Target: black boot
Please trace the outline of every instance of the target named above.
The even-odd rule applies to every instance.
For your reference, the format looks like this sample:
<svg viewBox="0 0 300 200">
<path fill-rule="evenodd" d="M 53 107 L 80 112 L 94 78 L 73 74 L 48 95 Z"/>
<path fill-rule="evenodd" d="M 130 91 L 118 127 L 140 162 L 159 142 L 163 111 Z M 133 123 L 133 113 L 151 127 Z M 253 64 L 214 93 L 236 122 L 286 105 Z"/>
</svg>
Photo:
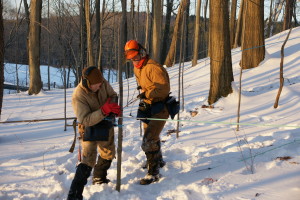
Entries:
<svg viewBox="0 0 300 200">
<path fill-rule="evenodd" d="M 83 198 L 82 194 L 84 189 L 84 186 L 87 182 L 87 180 L 90 175 L 92 168 L 85 164 L 81 163 L 80 163 L 77 168 L 74 179 L 73 179 L 69 192 L 67 199 L 68 200 L 82 200 Z"/>
<path fill-rule="evenodd" d="M 166 165 L 166 163 L 163 159 L 161 149 L 159 152 L 159 167 L 162 168 Z"/>
<path fill-rule="evenodd" d="M 104 159 L 99 156 L 98 155 L 98 159 L 97 163 L 94 168 L 93 177 L 93 184 L 99 184 L 106 183 L 106 184 L 110 182 L 109 178 L 108 180 L 107 177 L 107 171 L 110 167 L 112 162 L 112 160 L 108 160 Z"/>
<path fill-rule="evenodd" d="M 163 159 L 161 149 L 159 152 L 159 167 L 162 168 L 166 165 L 166 163 Z M 146 160 L 145 164 L 142 165 L 143 170 L 144 169 L 147 169 L 148 167 L 148 160 Z"/>
<path fill-rule="evenodd" d="M 156 152 L 147 152 L 146 154 L 148 166 L 148 173 L 144 178 L 140 180 L 140 184 L 143 185 L 147 185 L 152 183 L 155 182 L 159 181 L 159 168 L 160 166 L 159 161 L 160 157 L 159 155 L 159 151 L 154 151 Z"/>
</svg>

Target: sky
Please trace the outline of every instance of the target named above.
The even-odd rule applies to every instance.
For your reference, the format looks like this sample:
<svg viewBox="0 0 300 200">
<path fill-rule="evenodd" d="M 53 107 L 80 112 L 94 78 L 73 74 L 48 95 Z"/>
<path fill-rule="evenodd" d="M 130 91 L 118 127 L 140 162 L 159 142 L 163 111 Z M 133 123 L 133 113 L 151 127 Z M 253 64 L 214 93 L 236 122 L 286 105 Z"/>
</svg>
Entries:
<svg viewBox="0 0 300 200">
<path fill-rule="evenodd" d="M 106 185 L 92 185 L 90 177 L 83 193 L 84 199 L 95 200 L 100 199 L 123 200 L 267 200 L 298 200 L 300 195 L 300 100 L 300 27 L 292 30 L 290 37 L 285 47 L 283 68 L 285 81 L 280 97 L 278 109 L 273 107 L 279 87 L 280 50 L 288 31 L 277 34 L 266 40 L 266 58 L 254 69 L 243 70 L 240 121 L 239 132 L 236 128 L 239 85 L 241 49 L 232 49 L 234 81 L 232 85 L 233 93 L 215 103 L 213 108 L 206 108 L 210 82 L 210 62 L 208 58 L 200 60 L 197 66 L 191 68 L 191 62 L 184 63 L 184 109 L 180 111 L 180 126 L 179 138 L 173 131 L 178 123 L 169 119 L 161 134 L 163 157 L 167 164 L 160 171 L 161 177 L 160 181 L 147 186 L 140 185 L 139 180 L 145 176 L 146 172 L 142 167 L 146 159 L 141 147 L 139 121 L 135 119 L 137 107 L 137 103 L 124 108 L 123 142 L 121 181 L 121 192 L 116 191 L 117 159 L 113 161 L 107 177 L 112 181 Z M 76 169 L 79 142 L 76 143 L 74 154 L 69 152 L 74 136 L 73 128 L 68 125 L 65 132 L 64 121 L 44 121 L 25 123 L 0 123 L 0 200 L 65 200 Z M 18 120 L 60 118 L 64 117 L 64 90 L 54 89 L 30 96 L 25 92 L 4 95 L 1 122 Z M 167 69 L 171 80 L 172 95 L 178 97 L 178 65 Z M 127 100 L 127 88 L 129 88 L 129 99 L 137 95 L 135 78 L 124 81 L 124 105 Z M 67 117 L 75 117 L 71 105 L 71 96 L 74 89 L 67 89 Z M 118 85 L 113 83 L 114 90 L 118 91 Z M 115 129 L 116 136 L 115 141 L 117 145 L 117 128 Z M 198 113 L 192 117 L 191 112 Z M 71 119 L 67 124 L 73 124 Z"/>
</svg>

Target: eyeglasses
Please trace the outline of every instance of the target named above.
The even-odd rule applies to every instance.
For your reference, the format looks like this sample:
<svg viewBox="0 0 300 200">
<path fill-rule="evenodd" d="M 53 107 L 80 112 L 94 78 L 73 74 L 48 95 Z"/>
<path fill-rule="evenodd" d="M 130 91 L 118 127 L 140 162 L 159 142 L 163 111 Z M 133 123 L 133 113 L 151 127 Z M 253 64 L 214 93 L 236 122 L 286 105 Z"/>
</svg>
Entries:
<svg viewBox="0 0 300 200">
<path fill-rule="evenodd" d="M 125 53 L 125 58 L 128 60 L 130 60 L 139 54 L 139 51 L 135 49 L 131 49 L 127 50 L 123 53 Z"/>
<path fill-rule="evenodd" d="M 138 54 L 129 60 L 134 61 L 140 61 L 141 59 L 141 58 L 140 54 Z"/>
</svg>

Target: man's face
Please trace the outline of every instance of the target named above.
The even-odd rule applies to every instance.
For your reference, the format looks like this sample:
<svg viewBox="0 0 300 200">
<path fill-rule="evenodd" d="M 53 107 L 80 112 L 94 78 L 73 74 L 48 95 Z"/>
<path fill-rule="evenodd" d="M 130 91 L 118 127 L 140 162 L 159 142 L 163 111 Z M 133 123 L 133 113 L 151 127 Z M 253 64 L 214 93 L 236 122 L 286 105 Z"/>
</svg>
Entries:
<svg viewBox="0 0 300 200">
<path fill-rule="evenodd" d="M 93 92 L 97 92 L 100 88 L 102 83 L 96 83 L 98 84 L 93 84 L 89 86 L 90 90 Z"/>
<path fill-rule="evenodd" d="M 133 65 L 137 65 L 141 59 L 141 58 L 140 54 L 137 54 L 136 56 L 131 59 L 131 60 L 133 64 Z"/>
</svg>

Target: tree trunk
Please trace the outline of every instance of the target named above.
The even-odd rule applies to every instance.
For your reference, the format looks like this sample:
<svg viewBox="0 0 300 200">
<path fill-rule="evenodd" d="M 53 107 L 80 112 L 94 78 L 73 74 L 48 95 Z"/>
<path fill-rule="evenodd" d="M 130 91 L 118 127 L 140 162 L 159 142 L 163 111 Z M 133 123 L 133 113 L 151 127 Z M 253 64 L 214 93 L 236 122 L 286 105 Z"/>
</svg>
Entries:
<svg viewBox="0 0 300 200">
<path fill-rule="evenodd" d="M 3 14 L 2 16 L 3 10 L 3 1 L 1 0 L 0 3 L 0 120 L 1 118 L 2 109 L 3 97 L 3 93 L 4 75 L 4 35 L 3 18 Z"/>
<path fill-rule="evenodd" d="M 30 71 L 29 69 L 30 77 L 30 84 L 28 92 L 29 95 L 36 94 L 40 92 L 42 88 L 42 84 L 40 72 L 40 49 L 41 27 L 41 18 L 42 4 L 42 0 L 32 0 L 31 3 L 30 17 L 29 34 L 28 48 L 29 50 L 29 63 Z"/>
<path fill-rule="evenodd" d="M 147 8 L 146 22 L 145 33 L 145 42 L 144 46 L 149 52 L 149 39 L 151 22 L 150 23 L 151 19 L 150 9 L 150 5 L 149 1 L 151 0 L 146 0 Z"/>
<path fill-rule="evenodd" d="M 294 9 L 295 4 L 295 0 L 286 0 L 285 14 L 284 16 L 283 31 L 288 29 L 291 28 L 292 24 L 293 11 Z"/>
<path fill-rule="evenodd" d="M 126 9 L 127 0 L 122 0 L 122 17 L 120 23 L 120 32 L 119 36 L 120 40 L 119 44 L 120 44 L 118 55 L 119 62 L 118 67 L 118 71 L 119 71 L 118 75 L 119 87 L 119 104 L 122 109 L 123 106 L 123 81 L 122 77 L 124 66 L 124 62 L 122 61 L 126 58 L 124 58 L 124 53 L 123 48 L 127 39 L 127 20 L 126 13 L 127 7 Z M 123 122 L 123 114 L 122 111 L 118 120 L 118 136 L 117 157 L 117 179 L 116 190 L 120 192 L 121 184 L 121 172 L 122 154 L 122 150 L 123 130 L 122 126 Z"/>
<path fill-rule="evenodd" d="M 243 19 L 244 2 L 246 0 L 241 0 L 239 13 L 236 30 L 234 39 L 234 43 L 233 48 L 237 48 L 237 47 L 241 46 L 241 37 L 242 33 Z"/>
<path fill-rule="evenodd" d="M 231 82 L 233 81 L 232 63 L 231 56 L 230 39 L 229 26 L 228 0 L 217 0 L 213 1 L 210 1 L 210 28 L 209 26 L 210 34 L 210 56 L 211 54 L 210 63 L 211 61 L 210 68 L 210 88 L 208 100 L 209 105 L 211 105 L 216 102 L 217 102 L 220 97 L 225 97 L 232 92 Z"/>
<path fill-rule="evenodd" d="M 136 29 L 135 24 L 135 5 L 134 0 L 131 0 L 131 38 L 135 39 L 136 41 L 137 39 L 135 32 Z"/>
<path fill-rule="evenodd" d="M 97 62 L 98 68 L 103 74 L 103 69 L 104 71 L 102 64 L 103 50 L 102 45 L 103 47 L 103 34 L 104 18 L 106 6 L 106 2 L 107 1 L 103 0 L 102 5 L 102 11 L 100 20 L 99 25 L 100 26 L 99 29 L 99 48 L 98 46 L 99 50 L 98 58 Z"/>
<path fill-rule="evenodd" d="M 205 41 L 207 42 L 206 49 L 206 56 L 209 57 L 210 55 L 209 56 L 210 51 L 209 50 L 210 47 L 209 40 L 210 42 L 209 37 L 209 31 L 207 27 L 207 10 L 209 6 L 208 3 L 210 2 L 207 0 L 205 1 L 204 10 L 204 28 L 205 32 L 204 33 Z"/>
<path fill-rule="evenodd" d="M 200 18 L 201 4 L 201 0 L 197 0 L 196 14 L 195 29 L 194 44 L 193 55 L 192 66 L 195 66 L 197 64 L 199 48 L 200 34 Z"/>
<path fill-rule="evenodd" d="M 178 12 L 175 23 L 174 30 L 172 38 L 172 40 L 169 51 L 166 58 L 165 63 L 166 66 L 169 67 L 173 66 L 175 62 L 176 50 L 177 42 L 179 34 L 179 30 L 181 29 L 182 24 L 183 14 L 186 10 L 187 5 L 188 1 L 186 0 L 181 0 L 180 6 L 178 10 Z"/>
<path fill-rule="evenodd" d="M 50 69 L 50 51 L 51 47 L 50 40 L 50 32 L 49 30 L 47 34 L 48 44 L 47 49 L 48 53 L 47 51 L 48 55 L 47 57 L 48 61 L 48 90 L 52 89 L 51 88 Z M 47 29 L 50 30 L 50 6 L 49 2 L 51 1 L 48 0 L 47 11 Z"/>
<path fill-rule="evenodd" d="M 235 39 L 234 41 L 235 32 L 236 12 L 237 4 L 237 0 L 232 0 L 231 10 L 230 21 L 230 35 L 231 49 L 234 45 L 234 43 Z"/>
<path fill-rule="evenodd" d="M 167 0 L 167 8 L 165 22 L 165 26 L 163 36 L 162 45 L 161 58 L 160 63 L 164 63 L 165 59 L 166 59 L 168 47 L 169 41 L 170 28 L 171 18 L 172 11 L 173 5 L 173 1 L 175 0 Z"/>
<path fill-rule="evenodd" d="M 95 14 L 96 18 L 95 25 L 96 23 L 95 37 L 97 41 L 97 51 L 96 53 L 97 57 L 96 55 L 97 65 L 98 69 L 101 70 L 100 64 L 98 63 L 101 63 L 100 52 L 101 40 L 100 33 L 101 25 L 100 8 L 100 0 L 95 0 Z"/>
<path fill-rule="evenodd" d="M 242 51 L 241 67 L 244 69 L 248 69 L 253 68 L 258 66 L 261 61 L 265 59 L 265 55 L 264 26 L 264 0 L 245 0 L 245 10 L 243 18 L 244 20 L 243 24 L 242 43 L 241 47 Z"/>
<path fill-rule="evenodd" d="M 92 66 L 96 65 L 94 63 L 93 49 L 92 34 L 91 20 L 90 13 L 90 0 L 86 0 L 85 3 L 85 18 L 87 34 L 87 56 L 88 54 L 87 61 L 87 66 Z"/>
<path fill-rule="evenodd" d="M 209 4 L 208 0 L 205 0 L 204 11 L 204 27 L 205 33 L 207 30 L 207 16 L 208 2 Z"/>
<path fill-rule="evenodd" d="M 135 34 L 138 41 L 140 41 L 140 37 L 139 39 L 140 33 L 139 35 L 140 31 L 140 25 L 141 27 L 140 23 L 139 19 L 140 21 L 140 0 L 138 0 L 137 11 L 137 22 Z"/>
<path fill-rule="evenodd" d="M 160 60 L 160 53 L 161 35 L 162 16 L 162 1 L 160 0 L 153 0 L 154 11 L 153 16 L 153 23 L 152 46 L 152 58 L 157 61 L 159 62 Z"/>
<path fill-rule="evenodd" d="M 187 5 L 187 7 L 185 15 L 185 21 L 184 23 L 186 27 L 184 28 L 186 36 L 185 34 L 185 42 L 184 46 L 185 46 L 184 52 L 185 52 L 183 56 L 184 58 L 183 62 L 187 61 L 190 61 L 189 52 L 190 54 L 189 48 L 190 50 L 189 45 L 189 23 L 190 19 L 189 21 L 190 15 L 190 0 L 188 0 Z"/>
<path fill-rule="evenodd" d="M 293 13 L 294 23 L 294 27 L 297 27 L 299 23 L 298 23 L 297 19 L 296 10 L 297 6 L 296 8 L 296 3 L 293 9 Z M 300 2 L 300 1 L 299 0 L 299 2 Z"/>
<path fill-rule="evenodd" d="M 273 4 L 273 0 L 270 1 L 270 6 L 269 17 L 267 25 L 266 37 L 269 38 L 267 37 L 271 37 L 271 27 L 273 22 L 272 21 L 272 16 L 273 12 L 272 14 L 273 10 L 272 8 Z"/>
<path fill-rule="evenodd" d="M 80 80 L 82 75 L 82 71 L 84 67 L 85 65 L 86 67 L 86 54 L 85 52 L 87 39 L 86 41 L 86 32 L 85 13 L 84 4 L 84 0 L 80 0 L 80 39 L 79 43 L 80 49 L 80 65 L 77 69 L 77 80 L 78 80 L 77 84 L 78 84 Z"/>
</svg>

